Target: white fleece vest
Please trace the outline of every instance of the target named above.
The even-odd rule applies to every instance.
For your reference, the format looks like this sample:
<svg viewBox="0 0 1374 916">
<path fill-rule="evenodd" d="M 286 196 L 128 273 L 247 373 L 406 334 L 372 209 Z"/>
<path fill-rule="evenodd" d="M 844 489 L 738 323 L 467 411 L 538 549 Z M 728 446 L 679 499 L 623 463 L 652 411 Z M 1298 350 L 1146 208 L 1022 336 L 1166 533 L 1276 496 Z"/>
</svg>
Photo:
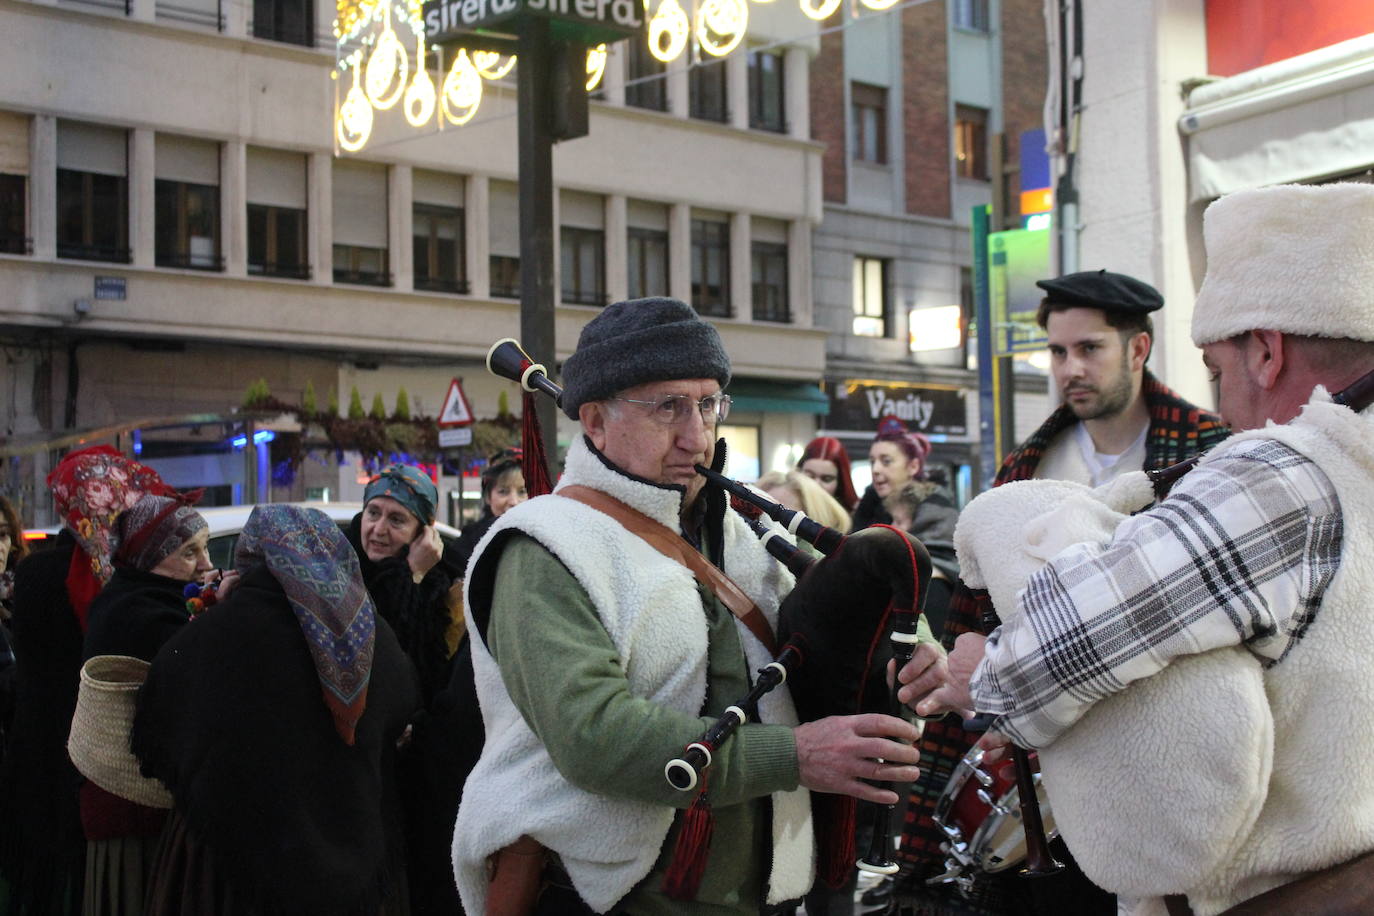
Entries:
<svg viewBox="0 0 1374 916">
<path fill-rule="evenodd" d="M 1374 450 L 1374 409 L 1358 414 L 1331 403 L 1325 389 L 1318 389 L 1299 417 L 1290 423 L 1239 434 L 1226 444 L 1250 438 L 1279 440 L 1311 459 L 1327 474 L 1337 492 L 1344 522 L 1340 565 L 1309 628 L 1284 659 L 1263 673 L 1274 722 L 1274 763 L 1268 793 L 1256 823 L 1236 852 L 1200 890 L 1188 892 L 1189 901 L 1199 916 L 1210 916 L 1267 890 L 1374 849 L 1374 623 Z"/>
<path fill-rule="evenodd" d="M 638 482 L 606 466 L 580 436 L 569 450 L 565 471 L 554 494 L 528 501 L 503 515 L 478 545 L 469 570 L 496 559 L 482 556 L 499 532 L 513 528 L 535 539 L 560 559 L 587 592 L 618 651 L 632 693 L 697 716 L 706 696 L 707 625 L 693 574 L 599 512 L 557 493 L 565 485 L 580 484 L 605 492 L 677 531 L 681 491 Z M 485 907 L 487 856 L 527 834 L 560 856 L 580 896 L 597 912 L 607 911 L 650 872 L 673 821 L 674 809 L 589 793 L 565 781 L 508 696 L 496 663 L 480 640 L 472 640 L 477 691 L 487 733 L 484 750 L 466 785 L 452 843 L 455 874 L 465 910 L 480 913 Z M 813 883 L 814 859 L 809 794 L 802 788 L 772 795 L 773 850 L 767 897 L 770 903 L 802 896 Z M 762 549 L 757 538 L 734 512 L 726 511 L 724 529 L 726 572 L 776 626 L 778 605 L 794 584 L 791 575 Z M 796 711 L 785 689 L 777 689 L 760 702 L 764 722 L 796 724 Z M 749 666 L 756 670 L 772 658 L 746 627 L 736 622 Z M 476 632 L 471 593 L 465 595 L 469 632 Z M 477 576 L 468 574 L 466 591 Z"/>
</svg>

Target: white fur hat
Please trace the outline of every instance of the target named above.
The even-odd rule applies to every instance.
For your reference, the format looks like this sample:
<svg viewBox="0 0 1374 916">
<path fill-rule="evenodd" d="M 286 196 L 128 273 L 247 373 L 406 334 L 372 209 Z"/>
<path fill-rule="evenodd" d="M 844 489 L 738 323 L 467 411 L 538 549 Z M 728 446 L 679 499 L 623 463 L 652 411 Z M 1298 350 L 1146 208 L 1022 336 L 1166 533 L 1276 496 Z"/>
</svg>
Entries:
<svg viewBox="0 0 1374 916">
<path fill-rule="evenodd" d="M 1198 347 L 1255 329 L 1277 330 L 1291 334 L 1374 341 L 1374 184 L 1339 183 L 1321 186 L 1284 185 L 1237 192 L 1215 201 L 1204 213 L 1204 236 L 1208 259 L 1206 275 L 1193 311 L 1192 338 Z"/>
</svg>

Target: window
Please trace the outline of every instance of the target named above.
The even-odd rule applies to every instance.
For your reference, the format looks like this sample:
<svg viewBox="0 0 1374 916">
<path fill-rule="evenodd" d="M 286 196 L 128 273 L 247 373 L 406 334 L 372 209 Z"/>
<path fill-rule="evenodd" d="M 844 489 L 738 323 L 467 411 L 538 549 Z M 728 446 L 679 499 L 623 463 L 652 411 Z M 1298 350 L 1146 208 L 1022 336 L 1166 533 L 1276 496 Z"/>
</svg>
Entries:
<svg viewBox="0 0 1374 916">
<path fill-rule="evenodd" d="M 31 241 L 27 235 L 28 219 L 27 208 L 28 186 L 30 117 L 0 111 L 0 253 L 25 254 L 31 252 Z"/>
<path fill-rule="evenodd" d="M 313 28 L 313 0 L 253 0 L 253 33 L 254 37 L 312 47 L 314 43 Z"/>
<path fill-rule="evenodd" d="M 854 160 L 883 164 L 888 161 L 887 140 L 887 107 L 888 89 L 881 87 L 859 83 L 852 83 L 851 88 L 852 143 L 851 155 Z"/>
<path fill-rule="evenodd" d="M 333 197 L 333 275 L 334 282 L 377 286 L 390 286 L 388 224 L 388 173 L 386 167 L 378 164 L 355 161 L 336 161 L 333 167 L 332 189 Z"/>
<path fill-rule="evenodd" d="M 754 319 L 759 321 L 790 322 L 787 279 L 788 269 L 787 246 L 779 243 L 754 241 L 751 246 L 752 264 L 752 310 Z"/>
<path fill-rule="evenodd" d="M 214 186 L 159 179 L 155 183 L 155 259 L 158 266 L 219 270 L 224 269 L 219 250 L 219 188 Z"/>
<path fill-rule="evenodd" d="M 468 291 L 464 260 L 465 244 L 463 208 L 416 203 L 413 206 L 413 286 L 418 290 L 464 293 Z"/>
<path fill-rule="evenodd" d="M 728 223 L 704 219 L 692 219 L 691 227 L 692 270 L 691 274 L 692 304 L 702 316 L 730 317 L 730 297 L 729 282 L 730 268 Z"/>
<path fill-rule="evenodd" d="M 605 280 L 605 257 L 604 234 L 603 230 L 566 226 L 562 226 L 560 232 L 561 300 L 566 304 L 606 305 Z"/>
<path fill-rule="evenodd" d="M 722 61 L 693 64 L 689 72 L 689 113 L 692 118 L 722 122 L 728 121 L 726 77 L 726 67 Z"/>
<path fill-rule="evenodd" d="M 57 126 L 57 152 L 56 239 L 58 257 L 127 263 L 131 260 L 128 239 L 127 133 L 123 130 L 60 120 Z"/>
<path fill-rule="evenodd" d="M 369 246 L 342 244 L 333 244 L 333 278 L 336 283 L 344 283 L 374 286 L 390 286 L 392 277 L 388 271 L 388 249 Z"/>
<path fill-rule="evenodd" d="M 631 227 L 628 231 L 628 298 L 638 298 L 668 295 L 668 235 L 666 231 Z"/>
<path fill-rule="evenodd" d="M 127 263 L 131 260 L 127 237 L 127 179 L 122 176 L 95 174 L 59 168 L 57 172 L 57 255 L 63 258 Z"/>
<path fill-rule="evenodd" d="M 887 321 L 886 262 L 882 259 L 858 256 L 853 261 L 853 333 L 858 336 L 888 337 Z"/>
<path fill-rule="evenodd" d="M 490 294 L 495 297 L 519 299 L 521 295 L 520 270 L 520 258 L 512 256 L 492 255 L 490 259 Z"/>
<path fill-rule="evenodd" d="M 959 177 L 985 181 L 989 179 L 987 145 L 987 110 L 959 104 L 956 108 L 956 117 L 954 143 L 956 173 Z"/>
<path fill-rule="evenodd" d="M 306 210 L 271 205 L 248 203 L 247 208 L 248 252 L 248 272 L 252 275 L 301 279 L 309 279 L 310 273 L 306 253 Z"/>
<path fill-rule="evenodd" d="M 783 57 L 780 53 L 768 52 L 750 52 L 748 59 L 748 74 L 750 126 L 756 129 L 767 130 L 781 133 L 786 131 L 784 104 Z"/>
<path fill-rule="evenodd" d="M 646 41 L 633 40 L 626 43 L 627 53 L 625 99 L 626 105 L 659 111 L 667 111 L 666 65 L 653 56 L 648 49 Z"/>
<path fill-rule="evenodd" d="M 0 174 L 0 253 L 21 254 L 30 253 L 30 239 L 26 236 L 27 218 L 27 180 L 26 175 Z"/>
<path fill-rule="evenodd" d="M 989 28 L 988 0 L 952 0 L 952 6 L 953 22 L 955 27 L 980 32 L 987 32 Z"/>
</svg>

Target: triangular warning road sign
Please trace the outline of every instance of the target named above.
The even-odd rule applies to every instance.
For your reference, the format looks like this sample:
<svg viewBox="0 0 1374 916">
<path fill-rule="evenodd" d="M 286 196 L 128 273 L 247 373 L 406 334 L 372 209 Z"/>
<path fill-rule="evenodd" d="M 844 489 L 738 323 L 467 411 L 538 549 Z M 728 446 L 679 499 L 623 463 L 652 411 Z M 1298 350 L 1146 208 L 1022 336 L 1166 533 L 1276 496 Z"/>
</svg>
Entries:
<svg viewBox="0 0 1374 916">
<path fill-rule="evenodd" d="M 437 423 L 438 427 L 445 428 L 467 426 L 473 422 L 473 414 L 458 379 L 454 378 L 451 382 L 441 411 Z"/>
</svg>

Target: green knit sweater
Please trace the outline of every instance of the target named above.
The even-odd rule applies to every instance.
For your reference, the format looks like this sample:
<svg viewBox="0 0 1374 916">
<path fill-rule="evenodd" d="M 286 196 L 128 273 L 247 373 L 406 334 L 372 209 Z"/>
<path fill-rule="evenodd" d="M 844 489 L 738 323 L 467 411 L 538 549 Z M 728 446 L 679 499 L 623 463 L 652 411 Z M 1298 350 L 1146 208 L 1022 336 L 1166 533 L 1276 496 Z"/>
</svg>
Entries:
<svg viewBox="0 0 1374 916">
<path fill-rule="evenodd" d="M 564 777 L 586 791 L 685 809 L 695 796 L 670 788 L 662 767 L 749 690 L 750 675 L 732 613 L 704 589 L 700 589 L 708 628 L 707 695 L 701 716 L 693 717 L 629 694 L 617 650 L 584 589 L 552 553 L 522 534 L 504 547 L 495 581 L 488 641 L 509 695 Z M 799 771 L 791 727 L 750 723 L 740 728 L 715 756 L 707 779 L 716 823 L 707 866 L 695 903 L 668 900 L 659 890 L 677 838 L 682 817 L 676 818 L 651 872 L 612 911 L 643 916 L 682 914 L 758 914 L 763 901 L 771 851 L 769 793 L 798 787 Z"/>
</svg>

